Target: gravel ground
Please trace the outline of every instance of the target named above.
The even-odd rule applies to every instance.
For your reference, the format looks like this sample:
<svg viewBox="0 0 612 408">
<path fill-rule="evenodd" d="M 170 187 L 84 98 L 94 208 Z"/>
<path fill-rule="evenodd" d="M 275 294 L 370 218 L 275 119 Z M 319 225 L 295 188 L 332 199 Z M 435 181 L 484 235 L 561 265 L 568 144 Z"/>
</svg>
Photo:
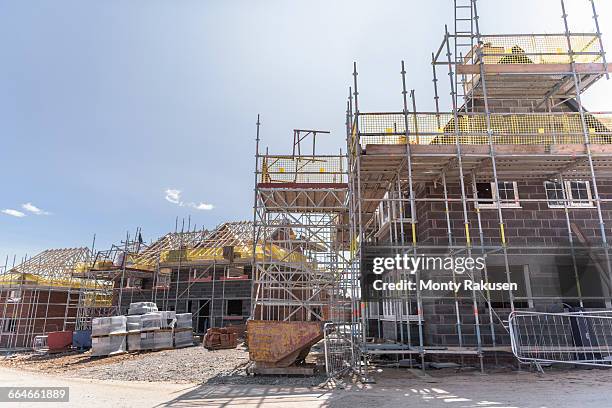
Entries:
<svg viewBox="0 0 612 408">
<path fill-rule="evenodd" d="M 31 353 L 15 355 L 7 358 L 0 358 L 0 366 L 30 371 L 61 374 L 70 377 L 109 380 L 161 382 L 214 384 L 247 384 L 276 385 L 304 387 L 315 386 L 326 380 L 324 375 L 309 377 L 265 376 L 248 376 L 245 369 L 248 363 L 248 351 L 243 347 L 225 350 L 209 351 L 200 345 L 181 349 L 152 352 L 131 353 L 102 358 L 92 358 L 89 353 L 67 353 L 52 355 L 42 355 Z"/>
</svg>

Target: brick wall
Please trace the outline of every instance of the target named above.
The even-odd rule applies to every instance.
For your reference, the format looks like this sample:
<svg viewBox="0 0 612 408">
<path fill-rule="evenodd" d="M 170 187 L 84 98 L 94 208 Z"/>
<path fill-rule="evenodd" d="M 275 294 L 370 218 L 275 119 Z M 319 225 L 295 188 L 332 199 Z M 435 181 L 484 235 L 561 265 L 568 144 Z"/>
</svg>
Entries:
<svg viewBox="0 0 612 408">
<path fill-rule="evenodd" d="M 567 245 L 569 241 L 564 208 L 550 208 L 545 201 L 537 202 L 522 201 L 519 208 L 502 208 L 507 240 L 510 246 L 541 245 L 551 246 L 560 245 Z M 417 206 L 418 233 L 420 242 L 437 245 L 447 245 L 448 241 L 445 207 L 443 202 L 420 202 Z M 570 222 L 576 224 L 592 244 L 600 244 L 601 238 L 597 209 L 593 208 L 569 208 Z M 497 209 L 480 209 L 481 221 L 485 245 L 497 245 L 501 244 L 498 213 Z M 465 234 L 462 202 L 449 202 L 449 211 L 452 235 L 458 244 L 465 243 Z M 518 182 L 519 199 L 531 199 L 546 200 L 545 185 L 541 182 Z M 467 206 L 471 237 L 474 243 L 479 242 L 478 222 L 474 204 L 470 202 Z M 602 203 L 602 211 L 608 240 L 612 239 L 612 203 Z M 419 197 L 443 198 L 443 186 L 430 184 L 423 191 Z M 597 180 L 601 199 L 612 199 L 612 182 L 608 180 Z M 448 184 L 449 198 L 461 198 L 459 184 Z M 466 188 L 466 196 L 472 199 L 472 188 L 469 182 Z"/>
<path fill-rule="evenodd" d="M 22 289 L 20 298 L 20 302 L 7 301 L 9 290 L 0 290 L 0 348 L 7 347 L 31 347 L 34 336 L 45 334 L 52 331 L 63 331 L 66 311 L 67 292 L 39 290 L 37 294 L 28 289 Z M 69 323 L 66 326 L 66 330 L 74 330 L 74 319 L 76 315 L 76 307 L 70 307 L 67 313 Z M 12 332 L 5 331 L 7 326 L 6 321 L 12 319 L 16 320 Z"/>
</svg>

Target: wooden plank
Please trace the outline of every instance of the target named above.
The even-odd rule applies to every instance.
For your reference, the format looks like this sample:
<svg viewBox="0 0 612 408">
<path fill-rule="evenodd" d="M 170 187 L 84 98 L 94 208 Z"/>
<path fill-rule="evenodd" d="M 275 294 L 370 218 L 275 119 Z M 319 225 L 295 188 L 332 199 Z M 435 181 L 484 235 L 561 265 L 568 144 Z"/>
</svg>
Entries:
<svg viewBox="0 0 612 408">
<path fill-rule="evenodd" d="M 606 154 L 604 155 L 612 154 L 612 145 L 591 144 L 591 150 L 592 154 Z"/>
<path fill-rule="evenodd" d="M 277 183 L 258 183 L 258 188 L 265 189 L 348 189 L 348 183 L 307 183 L 279 182 Z"/>
<path fill-rule="evenodd" d="M 484 69 L 486 74 L 555 74 L 572 73 L 571 64 L 485 64 Z M 584 74 L 602 74 L 607 73 L 604 64 L 598 63 L 579 63 L 575 64 L 577 73 Z M 462 75 L 475 75 L 480 74 L 480 65 L 457 65 L 457 74 Z M 609 67 L 608 72 L 612 72 Z"/>
<path fill-rule="evenodd" d="M 582 154 L 586 153 L 585 145 L 581 144 L 565 144 L 561 145 L 552 145 L 550 148 L 550 152 L 553 154 L 566 154 L 571 155 L 578 154 Z"/>
</svg>

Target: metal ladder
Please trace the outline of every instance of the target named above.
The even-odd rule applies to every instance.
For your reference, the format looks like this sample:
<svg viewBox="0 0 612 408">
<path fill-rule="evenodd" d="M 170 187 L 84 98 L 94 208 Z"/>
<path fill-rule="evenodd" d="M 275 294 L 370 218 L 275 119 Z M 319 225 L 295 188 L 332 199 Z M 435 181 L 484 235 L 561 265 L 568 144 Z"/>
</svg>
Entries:
<svg viewBox="0 0 612 408">
<path fill-rule="evenodd" d="M 475 10 L 475 4 L 476 0 L 454 0 L 454 51 L 455 73 L 456 71 L 456 66 L 463 63 L 462 59 L 472 50 L 475 44 L 475 36 L 474 32 L 476 15 Z M 462 106 L 461 110 L 467 110 L 465 90 L 465 86 L 466 77 L 455 74 L 455 86 L 457 102 L 457 106 Z"/>
<path fill-rule="evenodd" d="M 73 331 L 76 327 L 77 321 L 77 315 L 79 307 L 80 301 L 80 290 L 75 292 L 72 288 L 68 290 L 67 295 L 65 312 L 63 330 L 66 331 L 69 325 L 73 325 Z M 74 315 L 71 316 L 70 309 L 74 309 L 75 311 Z"/>
</svg>

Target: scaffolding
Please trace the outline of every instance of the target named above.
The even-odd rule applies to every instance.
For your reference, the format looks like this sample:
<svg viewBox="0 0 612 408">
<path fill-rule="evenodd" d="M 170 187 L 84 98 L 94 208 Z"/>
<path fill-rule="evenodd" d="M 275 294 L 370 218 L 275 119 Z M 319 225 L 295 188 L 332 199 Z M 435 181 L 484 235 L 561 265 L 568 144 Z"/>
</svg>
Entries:
<svg viewBox="0 0 612 408">
<path fill-rule="evenodd" d="M 351 275 L 348 281 L 353 297 L 353 323 L 361 329 L 352 336 L 363 352 L 365 365 L 353 366 L 367 376 L 367 363 L 381 356 L 410 357 L 410 363 L 425 368 L 428 362 L 456 358 L 461 364 L 475 362 L 484 370 L 485 356 L 497 361 L 499 353 L 510 352 L 507 320 L 510 312 L 563 305 L 584 308 L 611 308 L 612 292 L 607 225 L 610 221 L 612 146 L 612 115 L 605 112 L 588 112 L 582 105 L 581 94 L 609 72 L 594 1 L 590 0 L 596 30 L 591 33 L 570 33 L 564 1 L 562 1 L 564 32 L 557 34 L 481 34 L 476 0 L 455 0 L 454 33 L 445 28 L 444 39 L 432 56 L 435 112 L 418 112 L 414 91 L 408 91 L 406 65 L 401 62 L 402 110 L 397 112 L 361 112 L 356 63 L 347 104 L 347 127 L 350 227 Z M 441 293 L 423 289 L 395 292 L 384 290 L 372 298 L 366 295 L 373 254 L 445 255 L 451 258 L 481 256 L 487 260 L 483 270 L 466 274 L 474 281 L 521 282 L 519 289 L 493 293 L 489 290 L 472 290 Z M 425 279 L 459 281 L 466 277 L 450 272 L 417 271 L 415 275 L 394 269 L 383 276 L 385 282 L 405 281 L 418 282 Z M 440 111 L 440 69 L 447 70 L 451 112 Z M 564 268 L 554 281 L 546 267 Z M 569 281 L 573 288 L 569 292 L 558 289 Z"/>
<path fill-rule="evenodd" d="M 169 233 L 149 244 L 145 243 L 142 238 L 142 231 L 138 228 L 135 234 L 126 233 L 126 239 L 117 244 L 112 244 L 110 248 L 98 251 L 89 263 L 82 265 L 77 276 L 98 282 L 104 282 L 108 295 L 112 300 L 112 304 L 102 306 L 84 302 L 80 303 L 79 312 L 80 319 L 79 328 L 84 329 L 91 329 L 91 319 L 95 317 L 120 315 L 126 312 L 130 303 L 146 301 L 161 303 L 161 307 L 167 307 L 171 301 L 169 297 L 172 269 L 165 266 L 165 263 L 171 263 L 178 259 L 179 265 L 179 279 L 181 258 L 185 251 L 196 246 L 209 235 L 209 231 L 203 229 L 198 231 L 194 230 Z"/>
<path fill-rule="evenodd" d="M 5 266 L 0 276 L 0 345 L 0 349 L 11 350 L 31 349 L 35 337 L 53 331 L 78 330 L 79 306 L 102 307 L 109 305 L 108 287 L 101 282 L 73 276 L 75 273 L 91 260 L 91 250 L 84 247 L 46 250 L 31 258 L 24 260 L 21 264 L 11 267 Z"/>
<path fill-rule="evenodd" d="M 253 242 L 261 243 L 264 248 L 275 247 L 283 250 L 283 256 L 275 256 L 271 251 L 254 258 L 254 272 L 251 328 L 263 327 L 262 332 L 254 332 L 249 341 L 252 359 L 259 368 L 293 366 L 305 357 L 311 345 L 323 337 L 323 322 L 350 320 L 350 298 L 346 291 L 348 286 L 342 284 L 349 272 L 348 247 L 347 168 L 344 154 L 326 155 L 316 153 L 315 136 L 329 132 L 298 129 L 294 130 L 293 155 L 261 154 L 259 148 L 259 118 L 257 124 Z M 313 338 L 299 339 L 281 356 L 284 362 L 260 359 L 262 352 L 274 353 L 276 348 L 283 350 L 290 341 L 283 332 L 287 326 L 290 321 L 297 330 L 306 330 Z M 264 331 L 274 332 L 280 327 L 279 338 L 260 341 L 265 335 Z M 286 357 L 301 350 L 300 356 Z M 302 147 L 311 140 L 311 148 Z"/>
<path fill-rule="evenodd" d="M 264 249 L 257 245 L 253 254 L 253 223 L 246 221 L 221 223 L 192 245 L 178 250 L 161 251 L 160 262 L 163 267 L 172 270 L 171 285 L 165 303 L 167 308 L 181 312 L 192 312 L 196 334 L 204 334 L 208 328 L 234 326 L 240 331 L 250 313 L 250 294 L 252 279 L 252 260 L 254 256 L 262 256 Z M 270 248 L 274 253 L 278 256 L 278 249 Z"/>
<path fill-rule="evenodd" d="M 222 222 L 212 230 L 184 231 L 185 226 L 181 227 L 182 231 L 169 233 L 149 244 L 142 241 L 140 229 L 133 235 L 127 234 L 125 240 L 105 250 L 98 251 L 92 262 L 82 269 L 81 276 L 107 283 L 113 306 L 104 308 L 84 304 L 79 309 L 79 316 L 83 316 L 81 327 L 88 329 L 92 317 L 125 314 L 130 304 L 134 302 L 155 302 L 161 310 L 171 310 L 181 313 L 192 313 L 195 333 L 203 335 L 210 327 L 242 326 L 250 315 L 251 307 L 252 259 L 285 259 L 300 263 L 302 256 L 273 243 L 253 245 L 253 223 L 249 221 Z"/>
</svg>

